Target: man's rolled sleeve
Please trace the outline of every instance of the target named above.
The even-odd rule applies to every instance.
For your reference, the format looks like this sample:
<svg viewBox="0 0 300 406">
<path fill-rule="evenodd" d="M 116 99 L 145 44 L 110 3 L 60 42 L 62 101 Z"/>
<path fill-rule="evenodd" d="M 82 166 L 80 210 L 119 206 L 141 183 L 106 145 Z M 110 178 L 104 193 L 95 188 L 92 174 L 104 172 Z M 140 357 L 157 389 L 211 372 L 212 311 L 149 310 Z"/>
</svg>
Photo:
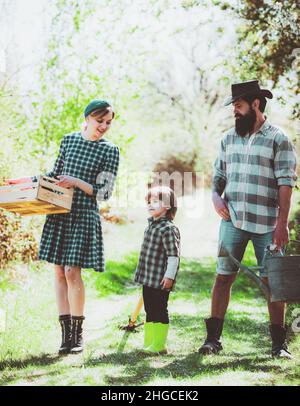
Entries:
<svg viewBox="0 0 300 406">
<path fill-rule="evenodd" d="M 297 179 L 296 169 L 297 161 L 296 154 L 293 145 L 287 137 L 284 137 L 277 145 L 276 151 L 274 159 L 274 172 L 278 187 L 279 186 L 287 186 L 294 187 L 296 183 Z"/>
</svg>

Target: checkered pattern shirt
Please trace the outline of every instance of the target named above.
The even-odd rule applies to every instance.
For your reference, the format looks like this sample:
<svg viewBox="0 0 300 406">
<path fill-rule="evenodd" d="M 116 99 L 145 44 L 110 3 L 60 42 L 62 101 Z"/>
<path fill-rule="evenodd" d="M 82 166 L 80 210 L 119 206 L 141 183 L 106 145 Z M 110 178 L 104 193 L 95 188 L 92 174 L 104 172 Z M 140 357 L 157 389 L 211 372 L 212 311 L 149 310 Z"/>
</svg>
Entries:
<svg viewBox="0 0 300 406">
<path fill-rule="evenodd" d="M 161 289 L 162 287 L 160 284 L 165 274 L 167 266 L 167 258 L 171 256 L 180 258 L 180 233 L 178 228 L 170 220 L 165 217 L 159 218 L 155 221 L 152 217 L 148 219 L 149 224 L 144 233 L 144 238 L 135 275 L 135 282 L 139 283 L 146 286 Z M 179 269 L 179 263 L 178 265 L 177 273 Z"/>
<path fill-rule="evenodd" d="M 74 132 L 65 136 L 62 141 L 60 146 L 59 153 L 52 170 L 45 175 L 53 178 L 59 175 L 70 175 L 85 181 L 93 186 L 93 195 L 89 196 L 85 192 L 78 188 L 74 188 L 72 210 L 81 209 L 97 209 L 97 200 L 100 201 L 108 200 L 112 193 L 114 186 L 114 182 L 117 175 L 119 164 L 119 148 L 111 142 L 102 137 L 99 141 L 90 141 L 83 138 L 80 132 Z"/>
<path fill-rule="evenodd" d="M 228 131 L 222 139 L 220 151 L 214 166 L 213 188 L 220 196 L 224 193 L 224 198 L 227 202 L 232 222 L 235 227 L 251 232 L 261 234 L 275 230 L 278 213 L 278 191 L 280 186 L 285 185 L 293 187 L 297 179 L 296 172 L 296 155 L 293 145 L 282 130 L 272 125 L 266 120 L 258 131 L 250 136 L 242 137 L 238 135 L 234 128 Z"/>
</svg>

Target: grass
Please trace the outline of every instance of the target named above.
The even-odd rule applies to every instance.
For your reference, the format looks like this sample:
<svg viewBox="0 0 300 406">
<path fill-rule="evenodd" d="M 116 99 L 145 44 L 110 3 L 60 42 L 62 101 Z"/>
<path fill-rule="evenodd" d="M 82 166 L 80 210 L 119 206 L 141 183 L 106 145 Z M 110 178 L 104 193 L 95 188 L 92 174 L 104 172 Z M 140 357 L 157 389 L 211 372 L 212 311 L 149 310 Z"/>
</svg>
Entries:
<svg viewBox="0 0 300 406">
<path fill-rule="evenodd" d="M 88 270 L 84 274 L 87 292 L 86 323 L 86 350 L 81 356 L 58 357 L 56 351 L 59 344 L 59 331 L 52 288 L 52 269 L 44 264 L 30 266 L 28 276 L 22 280 L 6 281 L 0 300 L 1 308 L 7 311 L 7 330 L 0 334 L 0 385 L 7 385 L 196 385 L 299 385 L 300 365 L 299 334 L 292 338 L 290 347 L 294 355 L 294 361 L 275 360 L 270 357 L 270 340 L 268 332 L 268 320 L 265 301 L 258 289 L 241 274 L 237 279 L 232 292 L 232 298 L 225 322 L 223 338 L 224 352 L 217 356 L 200 357 L 196 352 L 205 337 L 204 318 L 209 314 L 211 290 L 215 272 L 215 262 L 210 257 L 202 260 L 183 259 L 175 293 L 171 294 L 169 309 L 171 318 L 171 324 L 168 342 L 169 354 L 161 357 L 151 357 L 143 354 L 138 350 L 142 347 L 143 337 L 142 328 L 136 333 L 125 333 L 117 328 L 121 323 L 125 324 L 138 299 L 140 289 L 131 283 L 137 259 L 137 255 L 133 254 L 118 262 L 109 261 L 107 273 L 101 275 Z M 253 266 L 253 250 L 250 246 L 244 262 Z"/>
</svg>

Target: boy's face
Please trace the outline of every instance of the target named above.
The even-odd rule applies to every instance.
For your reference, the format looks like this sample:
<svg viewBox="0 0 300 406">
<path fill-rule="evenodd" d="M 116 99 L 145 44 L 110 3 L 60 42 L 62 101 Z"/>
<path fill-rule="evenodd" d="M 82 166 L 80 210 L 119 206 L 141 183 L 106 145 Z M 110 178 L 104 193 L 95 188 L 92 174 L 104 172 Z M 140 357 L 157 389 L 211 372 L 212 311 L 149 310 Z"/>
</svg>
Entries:
<svg viewBox="0 0 300 406">
<path fill-rule="evenodd" d="M 150 200 L 148 200 L 148 211 L 151 216 L 155 218 L 157 218 L 161 216 L 164 216 L 170 208 L 170 206 L 166 206 L 158 197 L 158 196 L 153 195 L 155 196 L 151 196 Z"/>
</svg>

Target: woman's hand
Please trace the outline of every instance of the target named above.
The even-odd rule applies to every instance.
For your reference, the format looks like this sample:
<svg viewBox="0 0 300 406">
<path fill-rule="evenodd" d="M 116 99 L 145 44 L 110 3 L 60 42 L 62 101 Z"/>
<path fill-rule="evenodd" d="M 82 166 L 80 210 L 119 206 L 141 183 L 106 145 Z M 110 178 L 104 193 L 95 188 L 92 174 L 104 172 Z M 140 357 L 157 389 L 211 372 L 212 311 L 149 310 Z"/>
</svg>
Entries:
<svg viewBox="0 0 300 406">
<path fill-rule="evenodd" d="M 4 182 L 5 185 L 13 185 L 25 183 L 29 183 L 32 182 L 32 178 L 30 177 L 23 177 L 25 178 L 10 179 L 6 179 Z"/>
<path fill-rule="evenodd" d="M 160 284 L 162 285 L 163 289 L 164 289 L 168 290 L 172 288 L 174 282 L 173 280 L 168 278 L 164 278 L 161 282 Z"/>
<path fill-rule="evenodd" d="M 60 175 L 56 177 L 60 179 L 57 183 L 56 181 L 56 185 L 63 187 L 68 188 L 76 187 L 77 185 L 78 179 L 74 177 L 66 175 Z"/>
</svg>

